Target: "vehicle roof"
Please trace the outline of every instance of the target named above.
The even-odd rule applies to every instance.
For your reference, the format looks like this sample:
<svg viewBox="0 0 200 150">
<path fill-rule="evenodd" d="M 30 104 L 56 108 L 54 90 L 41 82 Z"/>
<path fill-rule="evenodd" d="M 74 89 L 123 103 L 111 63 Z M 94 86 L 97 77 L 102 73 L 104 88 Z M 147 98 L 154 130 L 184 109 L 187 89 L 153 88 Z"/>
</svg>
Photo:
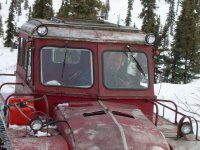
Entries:
<svg viewBox="0 0 200 150">
<path fill-rule="evenodd" d="M 145 44 L 145 38 L 146 34 L 143 33 L 139 30 L 135 28 L 131 27 L 123 26 L 106 22 L 102 21 L 97 21 L 74 19 L 60 19 L 54 18 L 50 20 L 40 19 L 34 19 L 22 25 L 21 29 L 20 27 L 20 32 L 24 32 L 28 34 L 34 38 L 56 38 L 68 40 L 84 41 L 99 42 L 103 42 L 122 43 L 132 43 Z M 36 31 L 37 27 L 42 25 L 45 25 L 48 29 L 48 34 L 44 37 L 39 36 Z"/>
</svg>

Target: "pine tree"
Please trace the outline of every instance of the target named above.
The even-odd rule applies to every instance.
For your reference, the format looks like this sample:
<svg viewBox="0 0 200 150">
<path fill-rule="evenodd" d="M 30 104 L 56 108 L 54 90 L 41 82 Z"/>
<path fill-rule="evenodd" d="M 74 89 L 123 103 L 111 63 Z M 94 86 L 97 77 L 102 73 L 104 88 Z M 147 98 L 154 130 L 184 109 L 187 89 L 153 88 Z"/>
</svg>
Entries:
<svg viewBox="0 0 200 150">
<path fill-rule="evenodd" d="M 159 47 L 161 43 L 160 42 L 160 17 L 158 17 L 156 23 L 157 21 L 155 28 L 154 35 L 155 35 L 157 40 L 156 41 L 154 46 L 157 50 L 158 48 Z M 154 59 L 154 81 L 156 84 L 158 80 L 160 75 L 159 62 L 160 64 L 161 59 L 160 58 L 158 59 Z"/>
<path fill-rule="evenodd" d="M 158 39 L 158 41 L 157 41 L 159 46 L 158 46 L 160 53 L 159 59 L 155 60 L 158 62 L 154 64 L 157 64 L 161 74 L 160 75 L 161 80 L 159 81 L 164 82 L 168 82 L 166 83 L 170 82 L 171 71 L 172 65 L 171 65 L 173 60 L 171 56 L 171 50 L 169 46 L 170 46 L 169 39 L 169 23 L 167 18 L 167 21 L 165 25 L 161 31 L 160 30 L 160 35 Z"/>
<path fill-rule="evenodd" d="M 2 20 L 2 16 L 0 14 L 0 37 L 3 37 L 3 27 Z"/>
<path fill-rule="evenodd" d="M 108 16 L 110 8 L 110 5 L 109 0 L 106 0 L 106 4 L 104 5 L 102 5 L 101 16 L 102 19 L 108 20 Z"/>
<path fill-rule="evenodd" d="M 108 20 L 108 16 L 110 8 L 110 4 L 109 0 L 106 0 L 106 8 L 105 19 Z"/>
<path fill-rule="evenodd" d="M 11 0 L 13 4 L 14 11 L 16 11 L 17 13 L 18 3 L 20 1 L 16 0 Z"/>
<path fill-rule="evenodd" d="M 12 41 L 14 37 L 15 33 L 15 27 L 13 21 L 14 23 L 14 0 L 12 0 L 11 3 L 10 7 L 9 8 L 9 14 L 8 18 L 6 22 L 7 26 L 5 41 L 4 46 L 7 47 L 11 47 L 13 43 L 13 41 Z"/>
<path fill-rule="evenodd" d="M 175 20 L 175 1 L 171 1 L 169 11 L 168 17 L 168 21 L 170 29 L 170 34 L 173 35 L 174 24 Z"/>
<path fill-rule="evenodd" d="M 133 9 L 133 0 L 128 0 L 128 4 L 127 15 L 125 21 L 126 26 L 130 26 L 131 22 L 132 22 L 131 17 L 131 12 Z"/>
<path fill-rule="evenodd" d="M 32 17 L 31 6 L 29 7 L 28 20 L 28 21 L 32 19 Z"/>
<path fill-rule="evenodd" d="M 53 7 L 53 3 L 52 0 L 48 0 L 48 1 L 47 5 L 46 5 L 48 9 L 47 9 L 49 13 L 49 18 L 52 18 L 54 15 Z M 47 15 L 48 17 L 48 14 Z"/>
<path fill-rule="evenodd" d="M 155 36 L 156 34 L 156 39 L 157 39 L 155 44 L 156 48 L 158 48 L 160 52 L 160 54 L 159 59 L 157 59 L 154 61 L 155 65 L 155 81 L 157 81 L 157 77 L 160 75 L 161 82 L 170 82 L 171 70 L 173 60 L 171 56 L 171 52 L 169 40 L 170 34 L 172 35 L 172 33 L 174 26 L 175 19 L 174 6 L 174 1 L 168 1 L 170 4 L 169 11 L 166 22 L 162 30 L 158 31 L 160 29 L 156 28 Z"/>
<path fill-rule="evenodd" d="M 24 8 L 26 11 L 29 7 L 28 0 L 25 0 L 24 3 Z"/>
<path fill-rule="evenodd" d="M 21 2 L 19 1 L 17 1 L 17 15 L 20 16 L 21 16 L 22 12 L 21 7 Z"/>
<path fill-rule="evenodd" d="M 172 82 L 175 83 L 187 83 L 191 81 L 199 70 L 197 66 L 199 66 L 200 62 L 199 45 L 199 31 L 197 24 L 198 20 L 198 16 L 196 12 L 196 5 L 195 0 L 187 1 L 189 0 L 184 0 L 182 3 L 182 9 L 181 14 L 178 19 L 176 31 L 176 33 L 174 37 L 174 42 L 172 52 L 173 57 L 172 70 Z"/>
<path fill-rule="evenodd" d="M 59 17 L 66 17 L 82 19 L 89 19 L 96 20 L 101 18 L 101 15 L 100 17 L 102 11 L 105 10 L 106 6 L 99 0 L 69 0 L 71 1 L 65 0 L 65 1 L 63 0 L 62 3 L 61 7 L 57 15 Z"/>
<path fill-rule="evenodd" d="M 54 13 L 53 14 L 52 0 L 36 0 L 33 6 L 33 8 L 32 17 L 35 18 L 49 19 L 52 18 Z"/>
<path fill-rule="evenodd" d="M 169 27 L 170 23 L 168 22 L 169 20 L 167 19 L 166 23 L 163 28 L 159 37 L 158 41 L 159 45 L 160 55 L 158 61 L 158 66 L 163 69 L 161 69 L 162 74 L 161 75 L 161 82 L 166 82 L 168 83 L 170 81 L 171 69 L 172 60 L 171 55 L 171 50 L 169 46 L 170 46 L 169 39 Z"/>
<path fill-rule="evenodd" d="M 70 8 L 68 4 L 68 0 L 62 0 L 62 3 L 60 8 L 57 14 L 58 17 L 62 17 L 67 18 L 69 17 Z"/>
<path fill-rule="evenodd" d="M 159 26 L 156 26 L 156 13 L 155 15 L 154 11 L 156 8 L 155 0 L 141 0 L 141 3 L 143 6 L 142 12 L 141 12 L 139 17 L 142 19 L 143 19 L 142 30 L 143 31 L 146 33 L 152 33 L 159 32 L 158 30 Z M 157 60 L 154 61 L 155 65 L 155 69 L 154 67 L 155 73 L 154 71 L 155 76 L 154 81 L 156 83 L 158 71 L 159 71 L 158 68 L 158 64 Z"/>
<path fill-rule="evenodd" d="M 140 15 L 140 18 L 143 19 L 142 31 L 146 32 L 147 33 L 154 33 L 156 24 L 156 18 L 155 20 L 156 14 L 155 15 L 154 11 L 156 8 L 155 0 L 141 0 L 141 5 L 142 3 L 143 7 L 142 11 Z"/>
<path fill-rule="evenodd" d="M 156 37 L 156 41 L 154 45 L 155 50 L 156 49 L 159 49 L 160 53 L 160 56 L 159 54 L 158 59 L 154 59 L 155 68 L 154 69 L 154 79 L 155 83 L 160 82 L 169 82 L 168 80 L 169 74 L 170 76 L 171 58 L 171 52 L 169 48 L 169 37 L 168 39 L 169 33 L 169 24 L 167 21 L 164 27 L 162 29 L 160 21 L 160 16 L 157 20 L 156 26 L 154 34 Z"/>
</svg>

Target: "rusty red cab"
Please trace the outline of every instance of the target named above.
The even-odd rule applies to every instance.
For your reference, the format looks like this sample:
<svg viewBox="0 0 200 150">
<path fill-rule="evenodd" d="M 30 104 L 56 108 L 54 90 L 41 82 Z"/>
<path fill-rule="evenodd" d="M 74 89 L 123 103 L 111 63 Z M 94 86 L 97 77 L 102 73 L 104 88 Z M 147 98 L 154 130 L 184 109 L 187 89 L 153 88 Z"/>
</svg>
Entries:
<svg viewBox="0 0 200 150">
<path fill-rule="evenodd" d="M 89 21 L 66 19 L 58 19 L 54 18 L 50 20 L 34 19 L 22 25 L 19 34 L 18 57 L 16 72 L 16 83 L 5 83 L 0 87 L 10 84 L 16 85 L 15 93 L 1 98 L 2 103 L 4 103 L 4 114 L 1 114 L 1 118 L 2 126 L 6 133 L 5 135 L 1 134 L 2 141 L 1 146 L 7 149 L 38 149 L 93 150 L 126 150 L 130 149 L 139 150 L 163 150 L 182 149 L 182 144 L 177 139 L 185 141 L 185 137 L 192 134 L 192 122 L 197 120 L 181 113 L 176 108 L 176 104 L 170 101 L 164 101 L 158 100 L 154 94 L 154 49 L 153 45 L 155 38 L 153 34 L 146 34 L 134 28 L 122 26 L 101 21 Z M 11 112 L 9 107 L 16 107 L 15 111 L 26 118 L 27 122 L 23 121 L 21 125 L 17 120 L 18 128 L 14 128 L 8 120 L 7 116 L 15 118 L 16 113 Z M 159 116 L 158 109 L 158 105 L 174 112 L 175 121 L 171 122 Z M 28 103 L 33 103 L 34 108 L 33 112 L 25 113 L 24 109 L 29 109 Z M 23 98 L 29 96 L 29 100 L 17 101 L 11 104 L 12 98 Z M 185 149 L 190 149 L 191 143 L 183 145 Z M 162 103 L 170 103 L 174 105 L 174 109 Z M 182 134 L 182 129 L 189 129 L 187 134 Z M 197 132 L 191 142 L 198 140 Z M 197 141 L 193 146 L 193 148 L 197 148 L 199 144 Z M 178 115 L 182 117 L 179 122 Z M 40 136 L 42 132 L 45 136 Z"/>
</svg>

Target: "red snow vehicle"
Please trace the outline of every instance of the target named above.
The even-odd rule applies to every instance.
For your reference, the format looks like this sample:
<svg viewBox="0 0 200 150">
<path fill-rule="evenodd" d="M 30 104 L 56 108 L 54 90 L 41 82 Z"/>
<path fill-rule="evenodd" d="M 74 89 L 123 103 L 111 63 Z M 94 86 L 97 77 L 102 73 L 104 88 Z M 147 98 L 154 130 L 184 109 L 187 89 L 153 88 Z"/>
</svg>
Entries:
<svg viewBox="0 0 200 150">
<path fill-rule="evenodd" d="M 0 86 L 0 91 L 4 86 L 11 85 L 15 85 L 15 93 L 8 95 L 1 92 L 0 135 L 2 149 L 45 150 L 157 150 L 195 150 L 199 149 L 200 145 L 198 141 L 198 122 L 193 118 L 178 112 L 176 104 L 170 101 L 158 100 L 154 94 L 154 74 L 153 57 L 156 51 L 153 47 L 155 39 L 153 34 L 145 34 L 136 29 L 99 21 L 64 20 L 56 19 L 48 20 L 34 19 L 22 25 L 19 35 L 18 57 L 16 73 L 16 83 L 6 82 Z M 175 118 L 173 123 L 163 118 L 165 115 L 160 117 L 158 112 L 159 108 L 165 108 L 162 112 L 167 109 L 171 110 Z M 2 72 L 1 76 L 10 76 L 13 74 L 3 74 Z M 168 103 L 174 105 L 174 107 L 169 107 Z M 192 135 L 194 128 L 196 132 Z"/>
</svg>

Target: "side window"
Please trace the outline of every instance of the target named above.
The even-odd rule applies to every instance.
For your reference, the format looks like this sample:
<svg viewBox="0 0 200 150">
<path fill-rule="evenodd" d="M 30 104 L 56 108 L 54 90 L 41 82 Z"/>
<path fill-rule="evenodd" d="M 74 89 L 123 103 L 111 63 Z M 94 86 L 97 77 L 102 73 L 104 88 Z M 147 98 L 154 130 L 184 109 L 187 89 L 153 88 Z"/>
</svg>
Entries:
<svg viewBox="0 0 200 150">
<path fill-rule="evenodd" d="M 27 57 L 27 61 L 25 62 L 27 62 L 26 67 L 27 71 L 26 69 L 26 79 L 28 82 L 32 82 L 31 76 L 32 74 L 32 54 L 31 49 L 28 49 L 26 53 Z"/>
<path fill-rule="evenodd" d="M 20 39 L 19 37 L 19 41 L 18 56 L 18 64 L 24 67 L 25 65 L 24 66 L 25 62 L 25 50 L 26 40 L 25 39 L 21 37 Z"/>
<path fill-rule="evenodd" d="M 19 40 L 18 54 L 18 64 L 22 66 L 22 60 L 23 56 L 22 58 L 23 52 L 22 53 L 23 45 L 23 38 L 20 37 Z"/>
<path fill-rule="evenodd" d="M 23 60 L 23 66 L 25 70 L 27 70 L 28 56 L 28 52 L 29 50 L 27 46 L 24 48 L 24 52 L 22 53 L 24 53 Z"/>
<path fill-rule="evenodd" d="M 21 45 L 22 41 L 21 43 L 22 39 L 21 37 L 17 40 L 19 40 L 18 53 L 18 60 L 17 58 L 18 64 L 21 64 L 21 53 L 20 48 L 21 50 Z"/>
<path fill-rule="evenodd" d="M 32 59 L 31 55 L 32 57 L 32 52 L 30 46 L 31 46 L 29 41 L 29 43 L 27 43 L 27 40 L 21 37 L 19 39 L 18 55 L 18 64 L 24 68 L 26 72 L 26 79 L 30 84 L 32 81 L 32 66 L 31 68 L 32 63 Z"/>
</svg>

